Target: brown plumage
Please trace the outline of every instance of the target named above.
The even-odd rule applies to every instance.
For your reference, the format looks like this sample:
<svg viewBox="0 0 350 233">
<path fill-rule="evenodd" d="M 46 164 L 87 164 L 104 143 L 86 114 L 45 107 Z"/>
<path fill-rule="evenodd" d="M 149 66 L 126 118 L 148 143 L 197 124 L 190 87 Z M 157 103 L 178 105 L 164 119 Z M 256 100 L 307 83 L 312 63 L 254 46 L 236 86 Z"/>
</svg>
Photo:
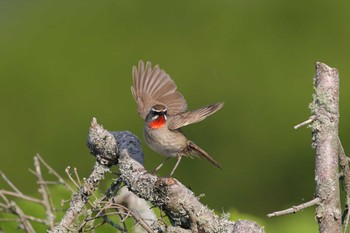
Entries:
<svg viewBox="0 0 350 233">
<path fill-rule="evenodd" d="M 145 119 L 147 115 L 153 106 L 157 104 L 161 104 L 166 106 L 168 110 L 168 115 L 176 115 L 180 113 L 185 112 L 187 108 L 186 102 L 183 96 L 177 91 L 176 92 L 177 86 L 173 81 L 168 74 L 166 74 L 164 70 L 160 70 L 159 66 L 157 64 L 152 71 L 152 66 L 150 62 L 147 62 L 146 67 L 144 65 L 144 61 L 139 61 L 139 68 L 133 67 L 133 85 L 131 88 L 132 94 L 134 98 L 138 105 L 138 111 L 141 117 Z"/>
<path fill-rule="evenodd" d="M 133 96 L 138 106 L 138 111 L 142 119 L 145 119 L 144 137 L 147 144 L 155 151 L 168 158 L 177 156 L 178 160 L 170 175 L 173 174 L 183 155 L 196 156 L 206 159 L 219 168 L 221 167 L 212 157 L 197 145 L 185 137 L 180 128 L 187 125 L 201 121 L 216 112 L 223 107 L 223 103 L 217 103 L 203 107 L 199 109 L 186 112 L 187 108 L 186 101 L 180 92 L 177 91 L 177 86 L 167 73 L 157 65 L 152 69 L 151 63 L 147 62 L 146 67 L 143 61 L 140 61 L 138 68 L 133 66 L 133 83 L 131 90 Z M 164 164 L 165 161 L 155 169 L 157 170 Z"/>
</svg>

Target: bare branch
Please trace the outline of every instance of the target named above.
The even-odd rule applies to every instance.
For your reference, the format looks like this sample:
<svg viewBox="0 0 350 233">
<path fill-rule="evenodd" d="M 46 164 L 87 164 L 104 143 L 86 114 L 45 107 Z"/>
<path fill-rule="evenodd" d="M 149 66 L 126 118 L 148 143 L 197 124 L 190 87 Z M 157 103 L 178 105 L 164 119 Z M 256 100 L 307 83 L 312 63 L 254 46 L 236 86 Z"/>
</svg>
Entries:
<svg viewBox="0 0 350 233">
<path fill-rule="evenodd" d="M 163 210 L 172 222 L 173 227 L 177 227 L 175 232 L 186 232 L 178 230 L 181 228 L 187 232 L 192 232 L 189 229 L 195 225 L 198 231 L 207 232 L 234 232 L 235 225 L 239 222 L 231 222 L 226 219 L 221 219 L 206 207 L 201 204 L 196 196 L 182 184 L 177 180 L 173 178 L 161 178 L 148 173 L 141 165 L 129 157 L 127 150 L 120 151 L 119 168 L 121 172 L 121 176 L 131 191 L 140 197 L 150 201 L 153 204 Z M 251 232 L 265 232 L 257 224 L 255 228 L 250 228 Z M 195 220 L 188 215 L 194 216 Z M 171 232 L 168 228 L 166 232 Z M 153 227 L 156 231 L 158 228 Z"/>
<path fill-rule="evenodd" d="M 92 173 L 90 175 L 84 182 L 77 193 L 75 193 L 70 203 L 70 208 L 66 212 L 59 225 L 58 225 L 53 229 L 50 232 L 54 233 L 59 232 L 67 232 L 71 226 L 74 222 L 78 215 L 83 209 L 89 198 L 93 193 L 97 187 L 99 183 L 103 178 L 105 173 L 108 172 L 111 165 L 116 163 L 116 143 L 114 137 L 106 130 L 102 127 L 98 125 L 95 118 L 94 118 L 91 124 L 89 136 L 89 140 L 97 140 L 97 146 L 94 151 L 95 152 L 96 160 Z M 96 139 L 96 134 L 98 136 Z"/>
<path fill-rule="evenodd" d="M 37 199 L 23 194 L 21 193 L 13 192 L 5 190 L 0 190 L 0 194 L 1 193 L 5 195 L 16 197 L 21 199 L 35 203 L 42 204 L 42 200 Z"/>
<path fill-rule="evenodd" d="M 114 136 L 116 140 L 117 152 L 116 157 L 119 157 L 118 164 L 121 177 L 130 190 L 139 197 L 149 201 L 154 205 L 164 211 L 171 221 L 172 226 L 167 228 L 166 232 L 190 232 L 190 227 L 201 232 L 238 232 L 242 233 L 247 232 L 257 232 L 261 233 L 265 231 L 255 223 L 248 221 L 231 222 L 224 218 L 220 218 L 205 206 L 199 202 L 198 198 L 189 189 L 174 178 L 166 178 L 158 177 L 147 172 L 142 165 L 143 159 L 141 148 L 139 141 L 135 136 L 128 132 L 111 132 Z M 88 145 L 92 154 L 96 156 L 103 151 L 113 151 L 109 148 L 104 148 L 101 143 L 102 139 L 109 138 L 103 128 L 97 124 L 96 120 L 93 120 L 94 128 L 93 135 L 89 135 Z M 158 225 L 156 221 L 151 227 L 154 232 L 165 232 L 164 227 Z M 242 229 L 245 227 L 250 231 L 235 231 L 235 229 Z M 176 227 L 176 231 L 171 231 L 172 227 Z"/>
<path fill-rule="evenodd" d="M 74 191 L 70 185 L 68 185 L 68 184 L 54 169 L 45 162 L 39 154 L 36 154 L 36 156 L 39 160 L 46 168 L 50 174 L 52 174 L 57 177 L 58 181 L 62 184 L 70 191 L 73 193 L 75 192 L 75 189 Z"/>
<path fill-rule="evenodd" d="M 82 210 L 87 202 L 92 193 L 97 187 L 99 183 L 104 176 L 104 174 L 110 169 L 106 165 L 99 163 L 101 162 L 96 162 L 93 169 L 92 173 L 90 175 L 86 180 L 83 185 L 76 194 L 75 193 L 70 203 L 70 207 L 65 214 L 60 223 L 60 224 L 49 232 L 63 232 L 62 229 L 65 229 L 64 233 L 68 231 L 78 215 Z"/>
<path fill-rule="evenodd" d="M 0 174 L 3 179 L 16 193 L 21 194 L 23 193 L 10 181 L 2 171 L 0 171 Z"/>
<path fill-rule="evenodd" d="M 42 205 L 44 206 L 47 220 L 47 223 L 51 230 L 54 227 L 55 223 L 55 215 L 53 209 L 52 201 L 47 187 L 42 176 L 41 169 L 38 157 L 34 156 L 34 163 L 36 174 L 37 180 L 39 184 L 39 187 L 38 192 L 41 194 L 42 198 Z"/>
<path fill-rule="evenodd" d="M 79 188 L 81 186 L 77 184 L 71 175 L 70 170 L 71 167 L 69 166 L 67 166 L 65 170 L 65 172 L 69 179 L 73 184 L 75 187 L 75 188 Z"/>
<path fill-rule="evenodd" d="M 312 200 L 307 202 L 300 205 L 294 206 L 290 208 L 280 211 L 278 211 L 271 213 L 266 216 L 270 217 L 273 217 L 285 215 L 289 214 L 293 214 L 309 207 L 319 204 L 321 201 L 321 199 L 319 198 L 315 198 Z"/>
<path fill-rule="evenodd" d="M 96 217 L 104 217 L 106 222 L 116 227 L 115 223 L 109 221 L 106 216 L 113 213 L 105 213 L 108 209 L 115 208 L 117 212 L 123 216 L 132 215 L 135 220 L 149 233 L 158 232 L 201 232 L 264 233 L 263 228 L 259 227 L 256 223 L 248 221 L 241 221 L 233 222 L 229 221 L 225 218 L 219 218 L 210 210 L 199 202 L 198 198 L 193 193 L 177 180 L 172 178 L 160 178 L 148 173 L 143 166 L 143 155 L 140 143 L 137 137 L 129 132 L 108 132 L 93 119 L 88 139 L 88 146 L 92 155 L 96 156 L 96 161 L 93 172 L 88 179 L 84 180 L 84 184 L 74 196 L 70 203 L 71 206 L 65 214 L 59 225 L 49 232 L 54 233 L 59 232 L 61 233 L 69 231 L 71 226 L 102 178 L 104 173 L 108 171 L 110 166 L 118 164 L 121 175 L 120 177 L 132 192 L 139 197 L 150 201 L 153 205 L 157 206 L 165 212 L 173 225 L 167 228 L 155 221 L 150 226 L 146 218 L 131 210 L 114 203 L 112 199 L 120 186 L 120 179 L 113 183 L 111 187 L 101 199 L 97 201 L 100 206 L 95 205 L 94 210 L 98 212 L 94 218 L 91 213 L 80 227 L 82 231 L 87 222 L 93 222 Z M 118 211 L 124 208 L 125 214 Z M 90 229 L 94 229 L 99 225 L 95 225 Z M 105 205 L 102 200 L 107 200 Z"/>
<path fill-rule="evenodd" d="M 75 176 L 79 186 L 81 186 L 82 183 L 81 182 L 79 175 L 77 171 L 77 169 L 75 166 L 74 169 L 73 168 Z"/>
<path fill-rule="evenodd" d="M 35 231 L 25 214 L 24 214 L 22 210 L 15 202 L 8 200 L 6 196 L 2 193 L 0 191 L 0 195 L 5 202 L 6 206 L 4 206 L 6 210 L 18 216 L 18 220 L 21 224 L 20 227 L 28 233 L 35 233 Z"/>
<path fill-rule="evenodd" d="M 320 233 L 329 232 L 341 232 L 341 213 L 339 188 L 338 165 L 338 150 L 339 146 L 338 137 L 339 109 L 339 78 L 337 70 L 317 61 L 316 64 L 316 74 L 314 78 L 314 84 L 316 93 L 313 96 L 313 101 L 310 105 L 311 112 L 316 118 L 310 127 L 312 128 L 313 146 L 316 150 L 316 196 L 321 198 L 321 202 L 316 209 L 316 217 L 318 221 Z"/>
</svg>

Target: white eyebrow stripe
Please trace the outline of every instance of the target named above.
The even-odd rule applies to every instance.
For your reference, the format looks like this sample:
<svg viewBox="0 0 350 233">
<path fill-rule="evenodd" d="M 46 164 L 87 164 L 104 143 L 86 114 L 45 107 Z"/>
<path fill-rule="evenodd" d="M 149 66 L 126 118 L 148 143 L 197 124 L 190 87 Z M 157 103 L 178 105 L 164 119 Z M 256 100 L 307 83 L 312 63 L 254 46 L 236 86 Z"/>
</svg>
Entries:
<svg viewBox="0 0 350 233">
<path fill-rule="evenodd" d="M 157 112 L 166 112 L 167 111 L 166 107 L 164 110 L 159 110 L 152 108 L 152 111 Z"/>
</svg>

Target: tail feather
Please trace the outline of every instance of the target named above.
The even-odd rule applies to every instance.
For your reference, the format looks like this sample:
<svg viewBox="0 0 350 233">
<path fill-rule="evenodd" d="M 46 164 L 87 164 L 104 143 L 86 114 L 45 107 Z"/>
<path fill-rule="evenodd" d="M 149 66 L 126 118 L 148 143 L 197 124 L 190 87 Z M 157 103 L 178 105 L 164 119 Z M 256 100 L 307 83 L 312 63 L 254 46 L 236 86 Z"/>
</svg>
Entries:
<svg viewBox="0 0 350 233">
<path fill-rule="evenodd" d="M 191 141 L 189 141 L 188 144 L 188 151 L 190 155 L 193 155 L 199 157 L 203 159 L 204 158 L 210 162 L 215 166 L 221 169 L 222 168 L 220 164 L 218 163 L 206 152 L 194 143 Z"/>
</svg>

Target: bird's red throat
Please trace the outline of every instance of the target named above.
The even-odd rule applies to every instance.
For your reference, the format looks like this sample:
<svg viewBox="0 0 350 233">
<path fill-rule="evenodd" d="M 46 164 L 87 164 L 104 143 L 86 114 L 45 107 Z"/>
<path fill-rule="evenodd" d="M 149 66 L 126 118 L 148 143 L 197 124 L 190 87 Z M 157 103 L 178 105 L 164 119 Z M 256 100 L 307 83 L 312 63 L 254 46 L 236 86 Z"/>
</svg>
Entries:
<svg viewBox="0 0 350 233">
<path fill-rule="evenodd" d="M 158 118 L 150 122 L 150 125 L 149 125 L 151 129 L 158 129 L 162 127 L 164 124 L 165 126 L 165 116 L 161 115 Z"/>
</svg>

